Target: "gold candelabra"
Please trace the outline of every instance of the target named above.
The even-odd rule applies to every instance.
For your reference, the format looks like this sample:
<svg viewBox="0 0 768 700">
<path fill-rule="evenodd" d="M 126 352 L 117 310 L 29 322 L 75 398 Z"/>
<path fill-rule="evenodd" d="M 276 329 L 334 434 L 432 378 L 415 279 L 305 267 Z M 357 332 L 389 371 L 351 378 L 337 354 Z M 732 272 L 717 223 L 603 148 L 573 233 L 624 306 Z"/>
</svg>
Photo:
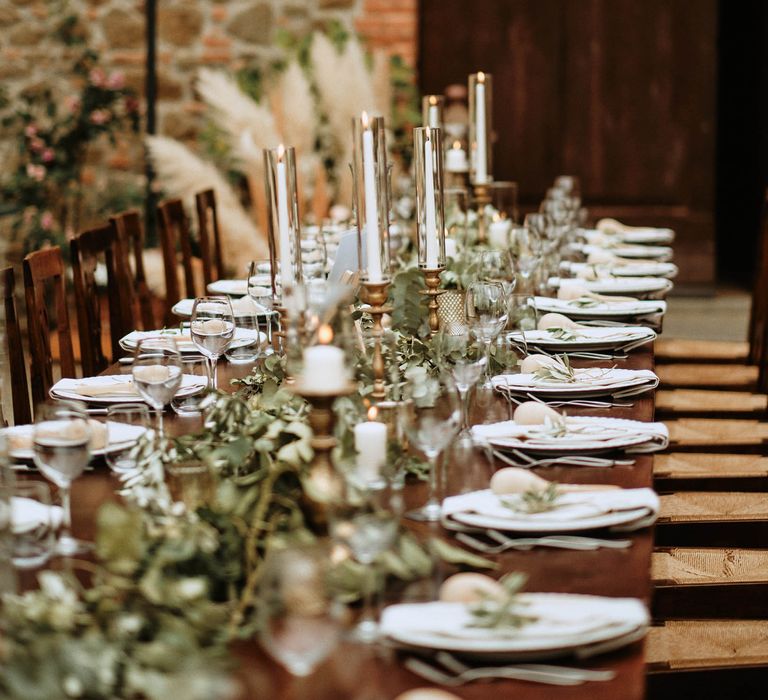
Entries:
<svg viewBox="0 0 768 700">
<path fill-rule="evenodd" d="M 490 187 L 486 184 L 482 183 L 477 183 L 473 185 L 473 195 L 477 210 L 478 234 L 477 242 L 484 245 L 488 239 L 487 224 L 485 214 L 485 206 L 491 203 L 492 199 Z"/>
<path fill-rule="evenodd" d="M 430 269 L 422 269 L 425 278 L 426 288 L 419 293 L 428 297 L 429 301 L 428 305 L 429 313 L 429 323 L 432 336 L 439 330 L 438 306 L 437 297 L 446 291 L 440 289 L 440 276 L 445 267 Z"/>
<path fill-rule="evenodd" d="M 386 398 L 385 375 L 385 366 L 382 349 L 382 338 L 384 331 L 382 323 L 382 316 L 393 309 L 386 305 L 389 285 L 388 281 L 381 282 L 363 282 L 364 294 L 364 300 L 369 306 L 366 312 L 371 315 L 373 322 L 372 332 L 374 344 L 372 364 L 374 380 L 374 387 L 370 396 L 378 401 Z"/>
</svg>

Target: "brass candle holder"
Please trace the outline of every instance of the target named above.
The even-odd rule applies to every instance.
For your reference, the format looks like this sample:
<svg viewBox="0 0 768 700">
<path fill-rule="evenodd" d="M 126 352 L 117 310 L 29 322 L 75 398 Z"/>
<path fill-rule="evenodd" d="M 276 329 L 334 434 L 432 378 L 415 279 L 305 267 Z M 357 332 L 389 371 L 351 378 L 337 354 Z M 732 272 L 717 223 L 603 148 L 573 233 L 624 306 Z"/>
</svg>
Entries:
<svg viewBox="0 0 768 700">
<path fill-rule="evenodd" d="M 492 200 L 491 190 L 487 183 L 477 183 L 473 185 L 473 197 L 477 210 L 478 234 L 477 242 L 484 245 L 488 239 L 487 224 L 485 214 L 485 209 L 486 205 L 490 204 Z"/>
<path fill-rule="evenodd" d="M 439 295 L 443 294 L 445 290 L 440 289 L 440 276 L 445 267 L 430 269 L 422 269 L 425 278 L 426 288 L 419 292 L 429 298 L 428 308 L 429 310 L 429 322 L 431 334 L 434 335 L 439 329 L 438 305 L 437 298 Z"/>
<path fill-rule="evenodd" d="M 272 337 L 273 350 L 277 353 L 284 351 L 285 340 L 287 336 L 286 330 L 288 321 L 287 310 L 284 306 L 275 306 L 274 311 L 278 313 L 279 317 L 278 326 L 278 330 L 273 330 Z"/>
<path fill-rule="evenodd" d="M 382 349 L 382 338 L 384 331 L 382 323 L 382 316 L 393 309 L 386 305 L 390 281 L 381 282 L 363 282 L 364 300 L 370 307 L 365 311 L 372 316 L 373 322 L 372 334 L 374 339 L 374 352 L 372 363 L 374 382 L 374 386 L 371 397 L 377 400 L 384 399 L 386 395 L 385 378 L 385 367 Z"/>
</svg>

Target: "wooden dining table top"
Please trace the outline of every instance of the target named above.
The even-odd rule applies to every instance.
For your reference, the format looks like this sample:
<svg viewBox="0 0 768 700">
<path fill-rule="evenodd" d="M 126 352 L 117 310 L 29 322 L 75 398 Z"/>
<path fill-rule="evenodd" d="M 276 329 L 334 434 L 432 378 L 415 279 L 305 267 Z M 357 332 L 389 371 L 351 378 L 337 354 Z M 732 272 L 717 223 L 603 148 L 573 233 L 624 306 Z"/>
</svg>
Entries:
<svg viewBox="0 0 768 700">
<path fill-rule="evenodd" d="M 353 700 L 390 700 L 407 689 L 430 686 L 427 682 L 411 673 L 402 665 L 403 653 L 381 645 L 369 646 L 344 643 L 308 678 L 295 678 L 265 654 L 255 639 L 232 644 L 233 655 L 241 662 L 237 675 L 243 700 Z M 629 548 L 576 551 L 546 548 L 509 552 L 491 558 L 499 564 L 494 577 L 516 570 L 528 574 L 527 591 L 560 592 L 639 598 L 648 604 L 651 592 L 650 569 L 653 538 L 652 527 L 637 532 L 620 534 L 633 542 Z M 643 642 L 636 642 L 622 649 L 586 660 L 562 659 L 553 663 L 616 671 L 616 679 L 606 682 L 588 682 L 578 686 L 563 687 L 508 680 L 472 683 L 450 691 L 466 700 L 485 698 L 513 698 L 523 700 L 641 700 L 645 694 Z M 535 471 L 549 479 L 574 483 L 614 484 L 623 487 L 652 487 L 652 455 L 636 455 L 632 466 L 596 467 L 548 466 Z M 119 498 L 114 494 L 118 483 L 103 464 L 74 482 L 72 494 L 73 531 L 76 537 L 93 539 L 96 513 L 101 503 Z M 569 414 L 597 415 L 651 421 L 654 414 L 653 391 L 631 399 L 631 407 L 600 409 L 569 408 Z M 474 419 L 503 420 L 509 416 L 508 402 L 497 396 L 472 411 Z M 172 435 L 193 433 L 201 427 L 200 418 L 179 417 L 168 411 L 165 418 L 166 431 Z M 229 380 L 250 374 L 254 365 L 232 365 L 221 360 L 218 375 L 220 389 L 234 390 Z M 653 353 L 650 345 L 635 351 L 618 366 L 629 369 L 653 369 Z M 418 536 L 436 535 L 453 540 L 439 525 L 403 521 Z M 423 600 L 433 595 L 440 580 L 456 570 L 440 565 L 430 581 L 421 584 Z M 427 497 L 424 484 L 416 482 L 406 484 L 406 501 L 417 506 Z M 107 373 L 129 373 L 131 367 L 115 364 Z M 616 363 L 575 362 L 575 366 L 611 366 Z"/>
</svg>

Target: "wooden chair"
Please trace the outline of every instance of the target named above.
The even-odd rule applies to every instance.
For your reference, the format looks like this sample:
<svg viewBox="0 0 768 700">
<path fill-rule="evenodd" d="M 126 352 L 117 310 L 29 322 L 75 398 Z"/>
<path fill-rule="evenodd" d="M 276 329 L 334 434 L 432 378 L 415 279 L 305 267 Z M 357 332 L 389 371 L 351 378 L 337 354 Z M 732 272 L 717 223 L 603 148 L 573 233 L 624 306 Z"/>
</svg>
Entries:
<svg viewBox="0 0 768 700">
<path fill-rule="evenodd" d="M 132 318 L 124 318 L 128 311 L 124 290 L 116 268 L 116 262 L 121 256 L 114 225 L 111 223 L 84 231 L 71 240 L 70 244 L 81 353 L 82 370 L 85 376 L 93 376 L 100 373 L 122 354 L 119 343 L 120 339 L 133 329 Z M 102 299 L 95 280 L 96 269 L 100 258 L 103 258 L 107 274 L 107 296 L 109 316 L 110 354 L 105 356 L 102 340 Z"/>
<path fill-rule="evenodd" d="M 58 346 L 57 353 L 62 377 L 75 377 L 76 373 L 70 322 L 67 306 L 64 265 L 60 247 L 56 246 L 27 254 L 23 262 L 23 267 L 28 327 L 31 357 L 30 364 L 30 380 L 33 400 L 35 404 L 45 401 L 48 397 L 48 392 L 53 383 L 53 360 L 49 316 L 46 300 L 46 287 L 52 287 L 56 326 L 55 337 Z"/>
<path fill-rule="evenodd" d="M 115 227 L 122 258 L 117 266 L 118 274 L 123 274 L 123 284 L 126 295 L 127 309 L 124 310 L 125 318 L 132 317 L 134 326 L 143 330 L 153 330 L 156 326 L 152 294 L 147 283 L 143 255 L 145 238 L 140 214 L 136 209 L 118 214 L 110 219 Z"/>
<path fill-rule="evenodd" d="M 22 340 L 21 328 L 18 317 L 15 296 L 15 275 L 12 267 L 8 267 L 1 270 L 4 298 L 5 324 L 5 330 L 8 354 L 8 362 L 11 385 L 13 420 L 14 424 L 18 425 L 30 423 L 32 419 L 29 390 Z"/>
<path fill-rule="evenodd" d="M 204 282 L 206 286 L 212 282 L 225 277 L 225 273 L 221 248 L 220 233 L 217 213 L 215 193 L 213 189 L 207 189 L 195 195 L 199 239 L 202 261 Z"/>
<path fill-rule="evenodd" d="M 160 240 L 165 272 L 166 300 L 166 323 L 172 323 L 174 318 L 171 310 L 172 306 L 182 298 L 178 275 L 179 253 L 180 253 L 184 279 L 184 296 L 191 298 L 198 296 L 195 281 L 192 244 L 189 222 L 180 199 L 173 199 L 161 203 L 158 207 Z"/>
</svg>

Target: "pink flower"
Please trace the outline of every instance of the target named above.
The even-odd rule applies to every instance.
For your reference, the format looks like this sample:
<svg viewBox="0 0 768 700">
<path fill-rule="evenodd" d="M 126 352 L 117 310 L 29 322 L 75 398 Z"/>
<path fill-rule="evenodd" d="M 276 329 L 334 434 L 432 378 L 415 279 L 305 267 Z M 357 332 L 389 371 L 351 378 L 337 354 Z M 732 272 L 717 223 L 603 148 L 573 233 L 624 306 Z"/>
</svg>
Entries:
<svg viewBox="0 0 768 700">
<path fill-rule="evenodd" d="M 45 231 L 50 230 L 53 226 L 53 216 L 50 211 L 45 211 L 42 215 L 40 221 L 41 226 Z"/>
<path fill-rule="evenodd" d="M 127 112 L 130 113 L 138 112 L 139 108 L 139 102 L 135 97 L 127 96 L 124 101 L 124 105 Z"/>
<path fill-rule="evenodd" d="M 111 72 L 107 80 L 106 85 L 110 89 L 115 90 L 119 90 L 125 87 L 125 75 L 122 71 L 116 70 Z"/>
<path fill-rule="evenodd" d="M 98 67 L 91 70 L 89 74 L 89 79 L 92 85 L 96 87 L 102 87 L 106 80 L 106 75 L 105 71 L 101 68 Z"/>
<path fill-rule="evenodd" d="M 38 130 L 37 126 L 33 124 L 30 124 L 25 127 L 24 131 L 25 135 L 29 138 L 33 138 L 37 134 Z"/>
<path fill-rule="evenodd" d="M 67 110 L 71 113 L 77 112 L 80 108 L 81 102 L 79 97 L 70 95 L 64 98 L 64 104 Z"/>
<path fill-rule="evenodd" d="M 41 138 L 33 137 L 30 141 L 30 149 L 34 152 L 39 152 L 43 150 L 44 146 L 44 142 Z"/>
<path fill-rule="evenodd" d="M 33 179 L 38 182 L 41 182 L 45 177 L 47 170 L 45 166 L 31 163 L 28 163 L 26 169 L 27 176 Z"/>
<path fill-rule="evenodd" d="M 110 111 L 106 109 L 96 109 L 91 113 L 89 118 L 91 122 L 96 125 L 102 125 L 109 121 L 112 115 Z"/>
<path fill-rule="evenodd" d="M 52 148 L 46 148 L 42 153 L 41 157 L 42 161 L 47 163 L 52 162 L 55 158 L 55 154 Z"/>
</svg>

